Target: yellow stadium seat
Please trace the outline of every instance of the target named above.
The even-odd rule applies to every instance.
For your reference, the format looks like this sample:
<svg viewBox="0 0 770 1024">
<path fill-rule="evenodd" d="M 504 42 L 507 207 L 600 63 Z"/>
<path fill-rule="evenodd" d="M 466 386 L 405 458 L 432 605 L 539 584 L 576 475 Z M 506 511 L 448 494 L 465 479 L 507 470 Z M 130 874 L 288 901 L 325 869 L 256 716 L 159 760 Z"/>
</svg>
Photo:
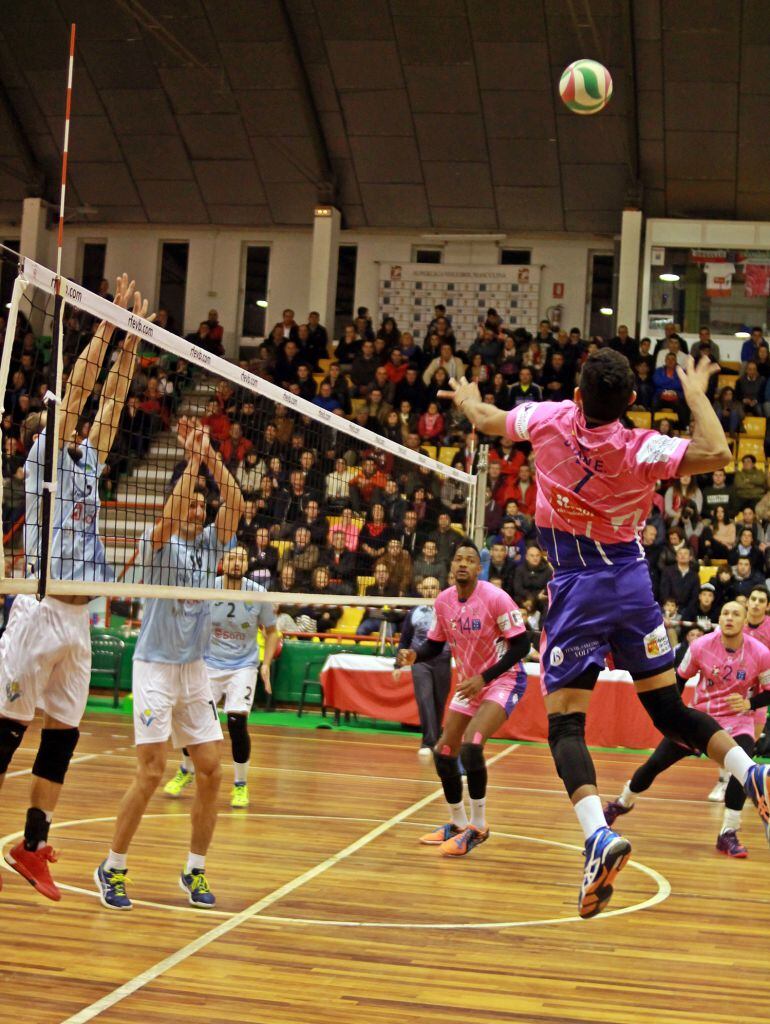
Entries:
<svg viewBox="0 0 770 1024">
<path fill-rule="evenodd" d="M 352 411 L 354 415 L 366 408 L 367 403 L 365 398 L 355 398 L 351 400 L 351 405 Z"/>
<path fill-rule="evenodd" d="M 653 419 L 656 424 L 663 419 L 667 419 L 674 423 L 678 423 L 679 419 L 678 413 L 674 410 L 664 409 L 656 411 L 653 415 Z"/>
<path fill-rule="evenodd" d="M 720 367 L 727 373 L 732 373 L 737 376 L 741 372 L 742 364 L 738 361 L 720 360 Z"/>
<path fill-rule="evenodd" d="M 719 373 L 717 381 L 717 390 L 721 391 L 722 388 L 727 387 L 735 388 L 735 385 L 738 379 L 737 375 L 726 373 Z"/>
<path fill-rule="evenodd" d="M 742 422 L 743 431 L 747 437 L 765 438 L 766 434 L 767 421 L 764 417 L 746 416 Z"/>
<path fill-rule="evenodd" d="M 451 466 L 454 459 L 461 449 L 456 446 L 442 446 L 439 452 L 439 461 L 443 464 Z"/>
<path fill-rule="evenodd" d="M 333 634 L 338 634 L 343 633 L 350 634 L 354 634 L 364 617 L 364 609 L 359 607 L 344 606 L 343 613 L 336 626 L 328 631 Z"/>
<path fill-rule="evenodd" d="M 637 428 L 649 429 L 652 424 L 652 416 L 651 412 L 644 410 L 637 410 L 631 409 L 626 412 L 628 417 Z"/>
<path fill-rule="evenodd" d="M 420 450 L 431 458 L 435 460 L 437 457 L 438 451 L 436 445 L 424 444 L 420 444 Z"/>
<path fill-rule="evenodd" d="M 293 548 L 293 544 L 292 540 L 283 539 L 279 540 L 275 540 L 271 542 L 271 546 L 277 549 L 279 558 L 283 556 L 287 551 L 291 551 Z"/>
<path fill-rule="evenodd" d="M 328 358 L 323 359 L 319 359 L 318 362 L 319 370 L 325 373 L 327 372 L 331 364 L 332 360 Z"/>
<path fill-rule="evenodd" d="M 730 475 L 734 473 L 736 469 L 734 459 L 727 464 L 724 470 L 726 475 Z"/>
<path fill-rule="evenodd" d="M 699 580 L 701 585 L 705 584 L 711 581 L 713 577 L 715 577 L 718 571 L 718 567 L 714 565 L 707 566 L 701 566 L 699 569 Z"/>
<path fill-rule="evenodd" d="M 320 385 L 325 378 L 325 373 L 318 372 L 313 374 L 313 379 L 316 384 Z"/>
<path fill-rule="evenodd" d="M 366 589 L 375 583 L 375 576 L 359 576 L 357 579 L 357 588 L 358 596 L 362 597 L 366 596 Z"/>
<path fill-rule="evenodd" d="M 747 455 L 752 455 L 756 458 L 757 463 L 764 464 L 765 460 L 764 443 L 764 439 L 757 437 L 740 436 L 738 442 L 738 448 L 736 458 L 738 462 Z"/>
<path fill-rule="evenodd" d="M 452 529 L 463 537 L 467 536 L 466 535 L 466 531 L 462 524 L 452 522 L 451 527 Z"/>
</svg>

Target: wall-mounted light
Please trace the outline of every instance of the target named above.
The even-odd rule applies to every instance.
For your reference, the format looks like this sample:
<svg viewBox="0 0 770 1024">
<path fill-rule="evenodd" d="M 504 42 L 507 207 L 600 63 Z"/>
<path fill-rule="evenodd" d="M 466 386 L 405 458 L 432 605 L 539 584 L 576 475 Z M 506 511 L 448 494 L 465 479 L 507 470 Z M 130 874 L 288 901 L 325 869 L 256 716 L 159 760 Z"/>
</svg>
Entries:
<svg viewBox="0 0 770 1024">
<path fill-rule="evenodd" d="M 261 308 L 267 308 L 268 304 L 267 300 L 263 299 L 258 299 L 255 304 Z"/>
<path fill-rule="evenodd" d="M 740 339 L 747 339 L 751 337 L 750 332 L 742 330 L 734 333 L 734 337 Z"/>
<path fill-rule="evenodd" d="M 314 210 L 314 215 L 317 217 L 324 217 L 328 218 L 332 217 L 333 213 L 333 208 L 329 206 L 317 206 Z"/>
<path fill-rule="evenodd" d="M 614 314 L 614 309 L 610 307 L 601 307 L 599 310 L 600 314 L 610 316 Z"/>
<path fill-rule="evenodd" d="M 680 275 L 673 273 L 663 273 L 659 275 L 659 280 L 667 282 L 676 282 L 680 280 Z"/>
</svg>

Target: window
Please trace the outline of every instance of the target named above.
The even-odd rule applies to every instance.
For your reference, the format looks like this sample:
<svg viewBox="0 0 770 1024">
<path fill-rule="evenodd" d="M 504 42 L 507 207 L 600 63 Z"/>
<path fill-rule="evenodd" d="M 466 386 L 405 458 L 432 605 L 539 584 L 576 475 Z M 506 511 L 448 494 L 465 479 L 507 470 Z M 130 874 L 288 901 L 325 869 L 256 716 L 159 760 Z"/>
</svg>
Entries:
<svg viewBox="0 0 770 1024">
<path fill-rule="evenodd" d="M 11 301 L 14 282 L 17 275 L 17 264 L 11 258 L 0 260 L 0 316 L 7 321 L 8 312 L 7 308 Z M 2 244 L 15 252 L 19 252 L 20 244 L 20 239 L 5 239 Z"/>
<path fill-rule="evenodd" d="M 106 253 L 106 242 L 82 242 L 82 263 L 81 282 L 86 289 L 98 293 L 100 284 L 104 277 L 104 273 Z"/>
<path fill-rule="evenodd" d="M 443 262 L 443 249 L 440 247 L 413 247 L 413 262 L 417 263 L 432 264 L 439 264 Z"/>
<path fill-rule="evenodd" d="M 334 331 L 332 337 L 337 338 L 343 337 L 345 325 L 352 322 L 354 310 L 354 299 L 357 264 L 357 245 L 340 245 L 338 251 L 338 265 L 335 304 Z"/>
<path fill-rule="evenodd" d="M 158 306 L 168 311 L 168 329 L 175 333 L 183 334 L 185 307 L 187 272 L 189 253 L 189 242 L 163 242 L 162 246 L 159 297 Z"/>
<path fill-rule="evenodd" d="M 607 340 L 614 336 L 615 330 L 615 318 L 613 304 L 615 258 L 613 254 L 591 253 L 591 289 L 589 319 L 589 332 L 590 336 L 597 335 Z"/>
<path fill-rule="evenodd" d="M 523 249 L 500 248 L 500 265 L 530 265 L 531 261 L 531 250 Z"/>
<path fill-rule="evenodd" d="M 250 246 L 246 247 L 245 274 L 243 293 L 242 337 L 264 337 L 267 300 L 270 248 L 266 246 Z"/>
</svg>

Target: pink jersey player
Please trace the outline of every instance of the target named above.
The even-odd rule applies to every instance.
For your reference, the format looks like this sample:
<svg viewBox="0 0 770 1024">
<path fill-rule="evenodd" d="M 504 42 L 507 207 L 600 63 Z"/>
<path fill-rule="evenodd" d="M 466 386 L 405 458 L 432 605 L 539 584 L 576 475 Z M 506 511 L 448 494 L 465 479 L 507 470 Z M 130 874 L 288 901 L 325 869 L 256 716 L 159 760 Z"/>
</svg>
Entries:
<svg viewBox="0 0 770 1024">
<path fill-rule="evenodd" d="M 721 631 L 716 630 L 699 638 L 692 643 L 678 669 L 678 675 L 687 680 L 699 675 L 693 706 L 711 715 L 727 731 L 734 736 L 744 734 L 754 737 L 755 712 L 750 711 L 735 714 L 726 698 L 735 692 L 747 698 L 762 690 L 770 689 L 770 651 L 758 640 L 744 634 L 740 646 L 730 651 L 724 645 Z"/>
<path fill-rule="evenodd" d="M 513 600 L 506 592 L 488 582 L 478 581 L 470 597 L 464 601 L 459 598 L 456 587 L 447 588 L 437 597 L 435 605 L 436 623 L 428 634 L 428 639 L 447 642 L 454 658 L 461 681 L 480 674 L 500 660 L 507 645 L 504 641 L 522 635 L 526 630 L 522 614 Z M 523 666 L 519 663 L 486 686 L 470 701 L 458 696 L 453 698 L 449 708 L 471 717 L 483 701 L 490 700 L 501 705 L 509 715 L 525 690 L 527 678 Z"/>
</svg>

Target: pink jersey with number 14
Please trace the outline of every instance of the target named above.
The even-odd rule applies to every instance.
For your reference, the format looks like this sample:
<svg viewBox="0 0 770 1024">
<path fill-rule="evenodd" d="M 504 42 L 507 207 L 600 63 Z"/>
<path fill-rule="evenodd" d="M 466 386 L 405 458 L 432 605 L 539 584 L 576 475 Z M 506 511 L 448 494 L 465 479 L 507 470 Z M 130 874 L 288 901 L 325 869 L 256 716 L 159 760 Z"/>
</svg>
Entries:
<svg viewBox="0 0 770 1024">
<path fill-rule="evenodd" d="M 602 426 L 588 428 L 581 408 L 571 401 L 558 402 L 524 403 L 507 413 L 507 435 L 517 441 L 530 441 L 535 452 L 538 488 L 534 521 L 540 529 L 559 531 L 605 544 L 629 542 L 635 539 L 649 512 L 656 480 L 675 477 L 689 444 L 687 439 L 665 436 L 653 430 L 627 429 L 618 421 Z"/>
</svg>

